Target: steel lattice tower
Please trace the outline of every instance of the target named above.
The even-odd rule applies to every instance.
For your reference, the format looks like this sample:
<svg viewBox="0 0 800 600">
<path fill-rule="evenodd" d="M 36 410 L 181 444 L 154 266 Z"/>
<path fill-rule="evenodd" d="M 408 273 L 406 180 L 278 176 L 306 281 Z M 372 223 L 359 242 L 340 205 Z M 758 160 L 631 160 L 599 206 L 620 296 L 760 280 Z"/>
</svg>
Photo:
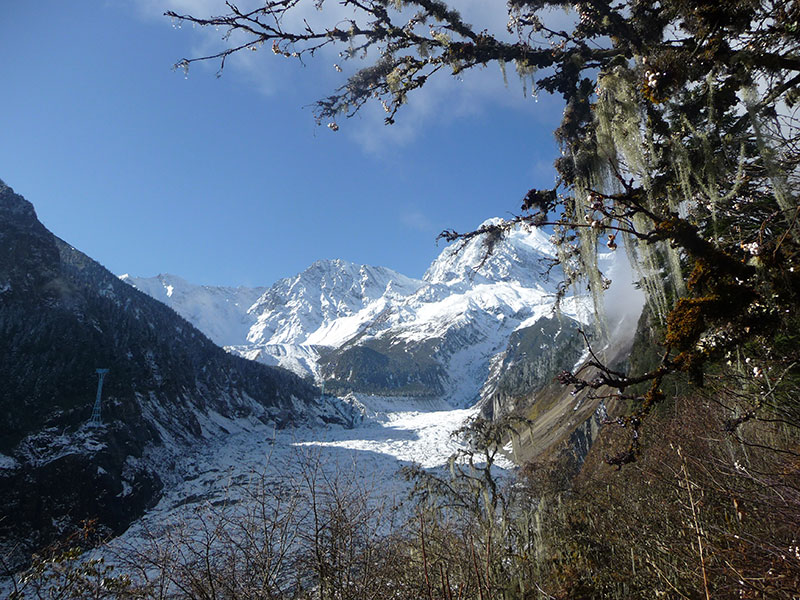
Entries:
<svg viewBox="0 0 800 600">
<path fill-rule="evenodd" d="M 109 369 L 97 368 L 96 372 L 99 376 L 97 392 L 95 404 L 94 403 L 92 414 L 89 423 L 98 425 L 102 423 L 101 418 L 101 396 L 104 377 L 109 371 Z"/>
</svg>

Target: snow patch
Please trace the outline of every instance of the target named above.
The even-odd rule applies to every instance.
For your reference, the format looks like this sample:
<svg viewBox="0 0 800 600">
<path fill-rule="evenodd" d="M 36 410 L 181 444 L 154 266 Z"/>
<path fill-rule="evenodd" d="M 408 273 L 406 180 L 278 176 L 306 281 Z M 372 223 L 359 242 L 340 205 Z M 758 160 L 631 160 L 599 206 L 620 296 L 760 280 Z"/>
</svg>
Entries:
<svg viewBox="0 0 800 600">
<path fill-rule="evenodd" d="M 18 461 L 12 457 L 4 454 L 0 454 L 0 471 L 9 471 L 16 470 L 20 465 Z"/>
</svg>

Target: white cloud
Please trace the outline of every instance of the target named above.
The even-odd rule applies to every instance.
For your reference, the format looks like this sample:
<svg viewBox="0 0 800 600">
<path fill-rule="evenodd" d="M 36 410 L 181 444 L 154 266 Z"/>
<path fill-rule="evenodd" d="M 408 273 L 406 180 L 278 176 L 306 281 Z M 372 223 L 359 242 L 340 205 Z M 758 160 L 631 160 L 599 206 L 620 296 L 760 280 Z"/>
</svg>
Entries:
<svg viewBox="0 0 800 600">
<path fill-rule="evenodd" d="M 645 303 L 644 292 L 635 285 L 639 278 L 631 264 L 621 243 L 619 248 L 611 254 L 609 263 L 600 267 L 605 270 L 605 276 L 611 279 L 612 283 L 608 290 L 603 294 L 604 311 L 609 329 L 608 333 L 609 339 L 632 340 L 638 325 L 638 320 Z"/>
<path fill-rule="evenodd" d="M 410 229 L 428 234 L 438 233 L 432 221 L 424 214 L 420 211 L 415 209 L 413 210 L 407 211 L 400 215 L 400 222 Z"/>
<path fill-rule="evenodd" d="M 371 103 L 364 107 L 356 117 L 348 121 L 339 123 L 343 132 L 353 138 L 371 153 L 380 154 L 390 151 L 393 146 L 410 144 L 423 134 L 432 122 L 445 123 L 472 118 L 494 109 L 511 111 L 521 119 L 521 126 L 533 132 L 542 128 L 550 130 L 560 121 L 563 105 L 561 99 L 546 95 L 535 99 L 529 95 L 525 98 L 522 86 L 513 69 L 509 67 L 507 86 L 496 63 L 485 68 L 476 68 L 457 78 L 446 74 L 429 79 L 425 86 L 409 95 L 408 103 L 399 110 L 395 124 L 388 126 L 383 125 L 386 115 L 378 103 Z"/>
<path fill-rule="evenodd" d="M 223 1 L 217 0 L 128 0 L 128 2 L 137 8 L 142 16 L 153 18 L 154 17 L 162 17 L 165 12 L 172 11 L 183 14 L 206 15 L 216 15 L 229 12 Z"/>
</svg>

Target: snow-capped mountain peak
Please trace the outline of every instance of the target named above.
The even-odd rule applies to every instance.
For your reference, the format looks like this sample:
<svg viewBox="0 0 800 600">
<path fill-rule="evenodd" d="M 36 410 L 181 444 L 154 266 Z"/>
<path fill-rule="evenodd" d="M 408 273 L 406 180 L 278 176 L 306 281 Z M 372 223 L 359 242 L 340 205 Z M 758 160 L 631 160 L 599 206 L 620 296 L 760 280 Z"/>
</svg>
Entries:
<svg viewBox="0 0 800 600">
<path fill-rule="evenodd" d="M 501 235 L 488 232 L 474 237 L 466 241 L 457 242 L 444 249 L 440 255 L 431 265 L 423 277 L 424 281 L 433 284 L 441 284 L 463 288 L 481 284 L 490 284 L 500 282 L 517 282 L 525 286 L 535 286 L 550 290 L 552 286 L 545 281 L 546 261 L 555 257 L 553 247 L 546 235 L 539 230 L 520 224 Z M 504 223 L 501 218 L 494 218 L 483 222 L 477 230 Z"/>
<path fill-rule="evenodd" d="M 338 259 L 317 261 L 304 271 L 296 276 L 280 280 L 267 290 L 249 310 L 249 314 L 255 316 L 255 322 L 246 336 L 247 343 L 260 345 L 277 344 L 296 344 L 339 345 L 358 331 L 358 319 L 352 319 L 372 304 L 385 297 L 404 297 L 415 292 L 424 284 L 420 281 L 412 279 L 387 268 L 356 264 Z"/>
<path fill-rule="evenodd" d="M 444 249 L 420 280 L 407 277 L 388 268 L 354 264 L 344 260 L 319 260 L 297 275 L 280 280 L 266 290 L 242 313 L 242 302 L 217 303 L 224 307 L 238 304 L 238 311 L 201 322 L 197 305 L 210 306 L 211 288 L 217 290 L 221 298 L 234 293 L 229 289 L 192 286 L 173 277 L 152 278 L 149 290 L 141 281 L 135 285 L 172 306 L 178 312 L 208 332 L 210 325 L 219 326 L 212 337 L 225 340 L 229 350 L 248 358 L 284 367 L 326 382 L 330 391 L 374 393 L 389 396 L 437 396 L 462 407 L 477 400 L 487 379 L 491 361 L 506 349 L 510 336 L 554 315 L 554 284 L 546 279 L 547 263 L 556 253 L 545 234 L 519 224 L 498 236 L 490 230 Z M 579 316 L 581 302 L 567 301 L 562 306 L 566 327 L 573 327 Z M 486 229 L 503 222 L 494 218 L 480 225 Z M 231 320 L 226 336 L 222 335 L 224 317 Z M 561 324 L 547 330 L 560 330 Z"/>
</svg>

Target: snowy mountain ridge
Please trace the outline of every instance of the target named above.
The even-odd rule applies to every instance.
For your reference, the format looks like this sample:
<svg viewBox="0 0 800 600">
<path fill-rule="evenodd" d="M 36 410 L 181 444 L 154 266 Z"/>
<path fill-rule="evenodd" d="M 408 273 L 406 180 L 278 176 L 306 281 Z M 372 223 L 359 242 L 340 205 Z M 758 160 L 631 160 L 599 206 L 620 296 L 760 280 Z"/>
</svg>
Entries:
<svg viewBox="0 0 800 600">
<path fill-rule="evenodd" d="M 237 344 L 248 333 L 253 324 L 253 320 L 248 312 L 250 308 L 268 288 L 229 287 L 194 285 L 175 275 L 162 274 L 149 278 L 133 277 L 124 273 L 120 279 L 152 297 L 170 306 L 204 333 L 218 345 L 223 346 Z"/>
<path fill-rule="evenodd" d="M 451 288 L 466 288 L 483 283 L 490 284 L 501 282 L 515 282 L 527 287 L 539 287 L 553 291 L 553 287 L 546 280 L 544 261 L 555 258 L 555 249 L 545 234 L 535 228 L 519 225 L 500 238 L 493 238 L 487 234 L 474 238 L 466 243 L 456 243 L 446 247 L 434 261 L 423 276 L 424 281 L 433 284 L 444 284 Z M 477 229 L 502 223 L 503 219 L 495 217 L 484 221 Z"/>
<path fill-rule="evenodd" d="M 123 276 L 125 281 L 164 302 L 234 354 L 272 365 L 279 365 L 322 382 L 331 382 L 332 390 L 344 393 L 351 391 L 389 396 L 444 397 L 457 406 L 467 406 L 480 399 L 492 360 L 505 351 L 511 335 L 555 314 L 555 283 L 546 278 L 548 263 L 556 254 L 545 233 L 519 225 L 500 238 L 486 233 L 446 247 L 430 266 L 422 279 L 413 279 L 387 268 L 359 265 L 342 260 L 319 260 L 298 275 L 279 280 L 245 308 L 259 288 L 217 288 L 210 286 L 194 286 L 172 275 L 146 279 Z M 560 306 L 565 327 L 590 320 L 588 301 L 568 298 Z M 482 225 L 497 223 L 493 218 Z"/>
<path fill-rule="evenodd" d="M 420 281 L 409 278 L 388 268 L 354 264 L 340 259 L 318 261 L 296 276 L 280 280 L 267 290 L 253 305 L 248 312 L 257 319 L 244 341 L 257 345 L 286 344 L 301 344 L 338 346 L 357 333 L 361 322 L 382 311 L 382 301 L 387 302 L 413 294 L 424 284 Z"/>
</svg>

